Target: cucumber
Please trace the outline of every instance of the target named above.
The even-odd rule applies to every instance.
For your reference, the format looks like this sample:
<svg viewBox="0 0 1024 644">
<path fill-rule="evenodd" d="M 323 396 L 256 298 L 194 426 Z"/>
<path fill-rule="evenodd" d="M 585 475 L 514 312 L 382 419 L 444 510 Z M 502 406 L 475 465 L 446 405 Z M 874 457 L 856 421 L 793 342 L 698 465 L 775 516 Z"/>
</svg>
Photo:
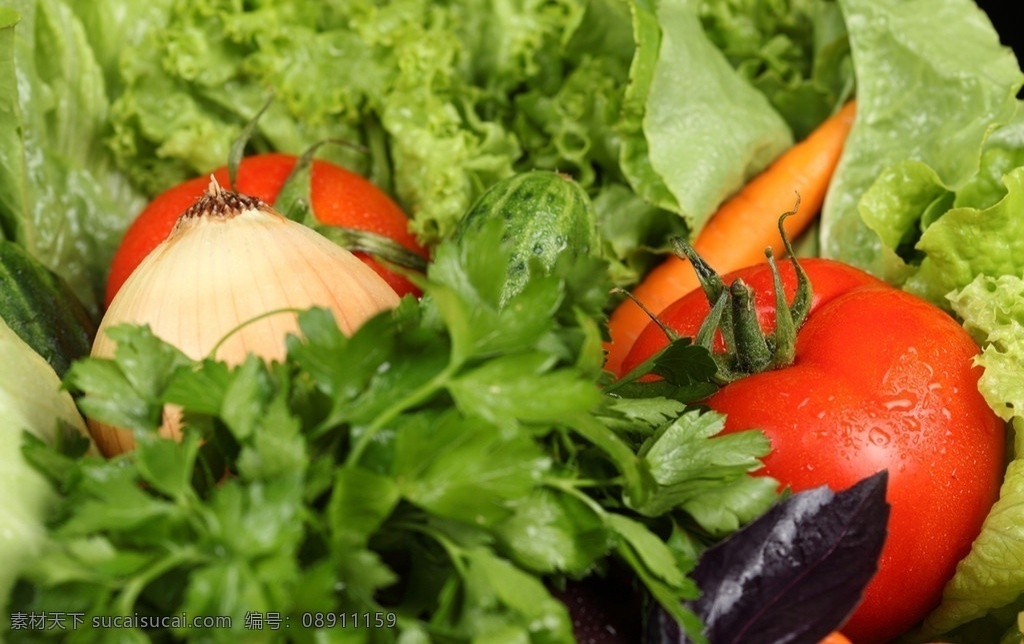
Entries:
<svg viewBox="0 0 1024 644">
<path fill-rule="evenodd" d="M 502 294 L 503 303 L 520 292 L 530 278 L 534 266 L 549 271 L 559 258 L 566 255 L 572 258 L 597 254 L 600 246 L 593 204 L 583 188 L 570 177 L 555 172 L 536 170 L 518 174 L 498 182 L 485 191 L 463 216 L 455 233 L 455 239 L 461 243 L 484 229 L 488 222 L 499 220 L 502 226 L 501 243 L 509 251 L 506 280 Z"/>
<path fill-rule="evenodd" d="M 96 330 L 96 323 L 83 304 L 61 278 L 43 265 L 19 245 L 9 240 L 0 240 L 0 316 L 11 330 L 47 361 L 61 378 L 73 361 L 89 354 Z"/>
</svg>

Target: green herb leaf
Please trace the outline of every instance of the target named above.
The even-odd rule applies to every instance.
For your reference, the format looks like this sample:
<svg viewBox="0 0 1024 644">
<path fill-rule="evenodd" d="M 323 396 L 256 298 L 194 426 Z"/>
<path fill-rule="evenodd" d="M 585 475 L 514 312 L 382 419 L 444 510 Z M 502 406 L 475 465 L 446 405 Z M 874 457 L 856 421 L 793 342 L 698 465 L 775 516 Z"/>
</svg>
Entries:
<svg viewBox="0 0 1024 644">
<path fill-rule="evenodd" d="M 550 460 L 525 433 L 509 434 L 477 418 L 459 416 L 450 412 L 442 415 L 419 417 L 399 429 L 395 442 L 394 476 L 399 480 L 403 496 L 411 502 L 438 515 L 481 525 L 490 525 L 510 515 L 515 501 L 528 495 L 550 466 Z"/>
<path fill-rule="evenodd" d="M 693 410 L 687 412 L 664 426 L 641 447 L 640 453 L 657 483 L 657 490 L 643 504 L 636 506 L 637 512 L 653 517 L 676 508 L 682 508 L 712 534 L 725 535 L 767 510 L 777 499 L 778 482 L 766 477 L 752 478 L 748 474 L 761 466 L 760 459 L 769 453 L 770 446 L 766 437 L 758 430 L 718 436 L 724 426 L 724 417 L 718 413 Z"/>
<path fill-rule="evenodd" d="M 577 497 L 551 489 L 539 488 L 517 505 L 514 514 L 497 526 L 497 533 L 511 558 L 526 569 L 544 574 L 563 572 L 575 577 L 591 571 L 598 560 L 606 555 L 613 543 L 612 535 L 600 513 Z"/>
<path fill-rule="evenodd" d="M 548 371 L 553 357 L 539 352 L 517 354 L 496 358 L 452 380 L 447 386 L 457 405 L 466 415 L 478 415 L 499 426 L 504 426 L 510 422 L 541 423 L 551 424 L 580 413 L 585 413 L 596 406 L 600 400 L 600 393 L 595 385 L 569 370 Z"/>
</svg>

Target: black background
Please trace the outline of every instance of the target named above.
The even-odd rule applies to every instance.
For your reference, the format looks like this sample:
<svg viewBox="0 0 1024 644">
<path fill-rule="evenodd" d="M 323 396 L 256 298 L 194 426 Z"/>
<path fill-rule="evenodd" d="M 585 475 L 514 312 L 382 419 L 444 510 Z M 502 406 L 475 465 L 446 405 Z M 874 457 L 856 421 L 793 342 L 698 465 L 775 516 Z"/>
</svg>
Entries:
<svg viewBox="0 0 1024 644">
<path fill-rule="evenodd" d="M 1011 47 L 1015 50 L 1018 60 L 1024 60 L 1024 22 L 1021 18 L 1021 13 L 1024 6 L 1017 0 L 978 0 L 977 4 L 988 14 L 996 29 L 999 33 L 1003 44 Z"/>
</svg>

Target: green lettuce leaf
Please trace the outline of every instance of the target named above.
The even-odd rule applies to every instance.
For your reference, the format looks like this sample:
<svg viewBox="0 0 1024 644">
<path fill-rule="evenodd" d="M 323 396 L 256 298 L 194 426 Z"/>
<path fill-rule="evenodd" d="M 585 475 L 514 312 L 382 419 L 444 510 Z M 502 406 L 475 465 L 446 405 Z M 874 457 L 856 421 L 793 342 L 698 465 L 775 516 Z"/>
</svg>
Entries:
<svg viewBox="0 0 1024 644">
<path fill-rule="evenodd" d="M 906 276 L 903 288 L 948 309 L 947 293 L 966 287 L 977 275 L 1020 274 L 1023 266 L 1021 221 L 1018 216 L 1024 197 L 1024 118 L 1023 111 L 1013 122 L 995 132 L 986 143 L 978 173 L 960 190 L 949 190 L 932 168 L 921 162 L 907 161 L 882 174 L 866 192 L 861 202 L 865 222 L 881 239 L 883 247 L 894 253 Z"/>
<path fill-rule="evenodd" d="M 0 636 L 10 615 L 4 608 L 13 583 L 18 575 L 32 560 L 43 552 L 47 536 L 46 520 L 59 496 L 49 482 L 22 455 L 23 432 L 49 444 L 57 443 L 63 432 L 69 431 L 83 438 L 88 435 L 85 424 L 68 392 L 63 390 L 58 376 L 46 361 L 21 339 L 0 318 L 0 362 L 4 367 L 0 372 L 0 488 L 7 492 L 0 497 L 0 510 L 4 528 L 0 533 Z"/>
<path fill-rule="evenodd" d="M 721 202 L 835 110 L 853 91 L 854 81 L 843 17 L 835 3 L 815 0 L 797 0 L 765 4 L 733 0 L 669 3 L 635 0 L 631 2 L 636 50 L 623 100 L 621 131 L 621 166 L 633 189 L 654 206 L 679 214 L 692 234 L 699 230 Z"/>
<path fill-rule="evenodd" d="M 935 302 L 952 291 L 965 287 L 980 275 L 994 276 L 1024 274 L 1024 218 L 1020 217 L 1024 203 L 1024 166 L 1007 173 L 1003 180 L 1007 193 L 1003 199 L 987 209 L 964 207 L 952 208 L 924 231 L 916 248 L 926 254 L 918 269 L 905 283 L 904 288 Z"/>
<path fill-rule="evenodd" d="M 744 79 L 764 95 L 790 126 L 797 141 L 806 137 L 814 127 L 829 116 L 837 105 L 849 98 L 855 83 L 845 23 L 838 3 L 818 0 L 790 0 L 768 3 L 753 3 L 748 0 L 720 0 L 701 3 L 700 14 L 706 33 Z"/>
<path fill-rule="evenodd" d="M 1011 603 L 1024 594 L 1024 569 L 1008 563 L 1024 559 L 1024 414 L 1024 384 L 1019 377 L 1024 371 L 1024 278 L 1008 275 L 996 277 L 980 275 L 950 298 L 953 308 L 964 320 L 965 327 L 983 347 L 977 362 L 984 370 L 979 382 L 979 389 L 992 408 L 1004 419 L 1011 422 L 1015 433 L 1014 459 L 1007 468 L 999 499 L 990 512 L 969 554 L 958 565 L 956 575 L 946 586 L 942 603 L 926 620 L 921 629 L 922 637 L 934 637 L 981 618 Z"/>
<path fill-rule="evenodd" d="M 119 95 L 123 89 L 120 71 L 120 61 L 124 52 L 138 46 L 146 32 L 166 24 L 173 0 L 152 0 L 148 2 L 125 2 L 121 0 L 96 0 L 89 2 L 65 2 L 79 19 L 96 60 L 103 72 L 108 96 L 113 97 Z"/>
<path fill-rule="evenodd" d="M 1024 372 L 1024 337 L 1021 333 L 1024 322 L 1024 277 L 1016 275 L 1004 275 L 993 277 L 981 275 L 950 298 L 956 311 L 964 320 L 964 326 L 984 349 L 978 361 L 985 370 L 979 382 L 979 389 L 994 410 L 1005 420 L 1015 419 L 1024 407 L 1024 383 L 1016 376 Z"/>
<path fill-rule="evenodd" d="M 94 55 L 83 26 L 69 7 L 56 0 L 16 0 L 13 5 L 19 20 L 8 11 L 0 26 L 0 108 L 7 117 L 0 120 L 0 231 L 64 278 L 84 304 L 96 310 L 114 248 L 130 216 L 141 206 L 137 192 L 129 186 L 104 145 L 109 114 L 104 75 Z"/>
<path fill-rule="evenodd" d="M 147 29 L 133 33 L 128 48 L 119 58 L 110 143 L 121 166 L 148 196 L 224 163 L 232 141 L 273 92 L 274 102 L 261 119 L 250 149 L 299 153 L 320 140 L 342 140 L 349 145 L 330 147 L 323 155 L 365 175 L 394 196 L 411 215 L 411 227 L 425 244 L 445 238 L 461 215 L 486 187 L 520 169 L 547 167 L 575 173 L 597 192 L 596 177 L 615 159 L 613 129 L 632 41 L 622 38 L 621 4 L 573 0 L 545 3 L 510 0 L 498 3 L 468 0 L 440 5 L 427 0 L 300 2 L 252 6 L 209 0 L 203 3 L 177 4 L 151 18 Z M 613 48 L 606 53 L 583 55 L 580 49 L 593 38 Z M 581 24 L 595 31 L 576 41 Z"/>
<path fill-rule="evenodd" d="M 882 3 L 869 0 L 840 0 L 849 33 L 857 77 L 858 117 L 830 188 L 822 214 L 822 255 L 854 264 L 895 283 L 907 278 L 908 268 L 889 244 L 893 239 L 877 229 L 878 196 L 866 202 L 861 200 L 877 179 L 893 186 L 904 186 L 906 170 L 894 167 L 907 162 L 921 163 L 934 170 L 934 179 L 914 166 L 909 172 L 918 174 L 915 180 L 941 184 L 951 191 L 964 186 L 978 173 L 984 141 L 998 125 L 1010 122 L 1017 109 L 1015 96 L 1024 78 L 1011 51 L 999 43 L 998 37 L 984 13 L 970 0 L 917 1 L 896 3 Z M 901 215 L 900 225 L 906 230 L 908 215 Z"/>
<path fill-rule="evenodd" d="M 247 10 L 214 0 L 207 3 L 175 4 L 164 13 L 154 13 L 117 59 L 118 94 L 113 98 L 109 144 L 120 166 L 149 197 L 177 183 L 226 164 L 231 143 L 266 102 L 270 91 L 276 99 L 260 120 L 251 148 L 256 151 L 275 150 L 298 155 L 317 141 L 332 139 L 348 141 L 351 146 L 329 146 L 323 155 L 363 172 L 374 160 L 356 146 L 368 143 L 355 125 L 367 94 L 379 94 L 391 75 L 377 60 L 389 60 L 383 53 L 361 41 L 359 30 L 330 28 L 335 20 L 322 27 L 320 15 L 310 3 L 266 4 Z M 322 80 L 336 77 L 338 68 L 348 70 L 344 79 L 333 85 Z"/>
<path fill-rule="evenodd" d="M 982 209 L 991 207 L 1006 195 L 1007 189 L 1002 178 L 1013 169 L 1024 166 L 1024 111 L 1021 107 L 1022 103 L 1018 100 L 1018 110 L 1013 120 L 995 130 L 987 140 L 982 154 L 979 172 L 966 184 L 956 191 L 953 207 L 972 207 Z"/>
<path fill-rule="evenodd" d="M 633 3 L 638 55 L 634 61 L 625 101 L 623 130 L 628 138 L 624 144 L 622 165 L 634 189 L 652 203 L 680 213 L 691 231 L 698 231 L 724 198 L 739 188 L 793 142 L 787 123 L 771 106 L 766 97 L 743 79 L 703 31 L 696 2 L 656 3 L 639 0 Z"/>
</svg>

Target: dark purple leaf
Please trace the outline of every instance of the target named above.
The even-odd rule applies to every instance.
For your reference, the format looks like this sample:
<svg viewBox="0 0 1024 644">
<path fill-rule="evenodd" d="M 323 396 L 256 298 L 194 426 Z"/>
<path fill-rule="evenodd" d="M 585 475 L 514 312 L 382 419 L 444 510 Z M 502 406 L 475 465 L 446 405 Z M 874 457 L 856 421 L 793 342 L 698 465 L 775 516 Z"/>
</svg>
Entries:
<svg viewBox="0 0 1024 644">
<path fill-rule="evenodd" d="M 887 473 L 883 471 L 835 494 L 825 486 L 794 494 L 745 528 L 704 553 L 692 574 L 703 594 L 690 606 L 705 623 L 705 634 L 710 644 L 758 641 L 765 644 L 814 644 L 842 625 L 860 601 L 865 587 L 875 572 L 885 537 L 890 505 L 885 501 Z M 667 615 L 658 610 L 650 619 L 646 630 L 647 642 L 661 644 L 689 642 L 686 636 Z"/>
</svg>

